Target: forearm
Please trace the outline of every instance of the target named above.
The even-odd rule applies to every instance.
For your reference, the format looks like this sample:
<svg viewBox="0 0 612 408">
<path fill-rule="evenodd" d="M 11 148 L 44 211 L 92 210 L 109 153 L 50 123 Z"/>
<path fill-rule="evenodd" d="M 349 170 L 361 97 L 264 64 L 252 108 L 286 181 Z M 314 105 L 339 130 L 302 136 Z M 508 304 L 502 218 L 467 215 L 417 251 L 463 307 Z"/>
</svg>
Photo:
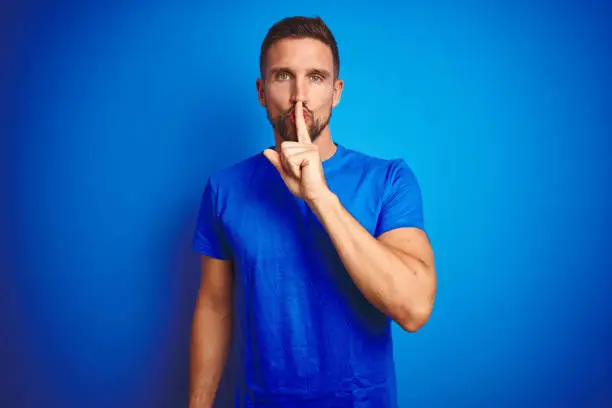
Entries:
<svg viewBox="0 0 612 408">
<path fill-rule="evenodd" d="M 211 408 L 214 402 L 216 391 L 226 363 L 230 347 L 232 331 L 232 313 L 219 313 L 199 299 L 193 318 L 190 351 L 190 374 L 189 397 L 189 408 Z"/>
<path fill-rule="evenodd" d="M 431 275 L 426 266 L 419 260 L 382 243 L 371 235 L 342 205 L 336 195 L 330 195 L 310 205 L 329 235 L 349 275 L 368 301 L 408 331 L 414 331 L 421 326 L 429 313 L 429 296 L 431 284 Z"/>
</svg>

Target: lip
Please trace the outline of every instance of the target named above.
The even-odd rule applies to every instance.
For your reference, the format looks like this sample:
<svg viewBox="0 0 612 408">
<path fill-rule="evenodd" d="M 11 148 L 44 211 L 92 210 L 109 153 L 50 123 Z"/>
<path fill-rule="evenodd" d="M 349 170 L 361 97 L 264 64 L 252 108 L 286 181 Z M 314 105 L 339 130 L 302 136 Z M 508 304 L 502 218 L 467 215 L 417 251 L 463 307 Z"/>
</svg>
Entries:
<svg viewBox="0 0 612 408">
<path fill-rule="evenodd" d="M 291 122 L 295 122 L 295 110 L 288 115 L 288 120 Z M 310 117 L 310 115 L 304 109 L 303 113 L 303 117 L 305 121 L 308 121 Z"/>
</svg>

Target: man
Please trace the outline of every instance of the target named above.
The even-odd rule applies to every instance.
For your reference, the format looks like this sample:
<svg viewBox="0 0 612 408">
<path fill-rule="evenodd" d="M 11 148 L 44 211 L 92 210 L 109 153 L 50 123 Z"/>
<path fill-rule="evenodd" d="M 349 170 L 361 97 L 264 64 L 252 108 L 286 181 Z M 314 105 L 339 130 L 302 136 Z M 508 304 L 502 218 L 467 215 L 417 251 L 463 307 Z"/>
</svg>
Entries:
<svg viewBox="0 0 612 408">
<path fill-rule="evenodd" d="M 437 285 L 432 250 L 423 228 L 421 193 L 414 175 L 403 160 L 384 160 L 360 153 L 332 141 L 329 125 L 332 110 L 339 102 L 344 83 L 339 77 L 338 48 L 331 32 L 321 19 L 296 17 L 282 20 L 271 27 L 262 45 L 260 58 L 261 76 L 256 83 L 259 101 L 266 111 L 274 132 L 275 146 L 211 175 L 204 189 L 193 246 L 202 256 L 201 286 L 193 321 L 190 378 L 190 408 L 211 407 L 233 339 L 238 363 L 235 398 L 237 407 L 361 407 L 384 408 L 397 406 L 391 335 L 391 320 L 410 333 L 420 329 L 430 317 Z"/>
</svg>

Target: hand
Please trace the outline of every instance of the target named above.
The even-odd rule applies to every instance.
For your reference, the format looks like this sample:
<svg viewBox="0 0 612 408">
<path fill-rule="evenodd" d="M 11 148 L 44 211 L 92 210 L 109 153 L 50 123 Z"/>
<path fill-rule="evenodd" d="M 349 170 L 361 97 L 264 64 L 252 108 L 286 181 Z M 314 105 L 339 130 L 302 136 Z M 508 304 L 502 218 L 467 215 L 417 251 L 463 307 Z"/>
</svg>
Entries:
<svg viewBox="0 0 612 408">
<path fill-rule="evenodd" d="M 329 190 L 325 179 L 320 155 L 317 146 L 312 143 L 306 125 L 303 114 L 302 102 L 298 100 L 295 110 L 295 118 L 298 142 L 283 142 L 280 147 L 280 152 L 270 149 L 264 150 L 264 155 L 278 171 L 289 190 L 296 196 L 308 202 L 312 202 L 329 194 Z"/>
</svg>

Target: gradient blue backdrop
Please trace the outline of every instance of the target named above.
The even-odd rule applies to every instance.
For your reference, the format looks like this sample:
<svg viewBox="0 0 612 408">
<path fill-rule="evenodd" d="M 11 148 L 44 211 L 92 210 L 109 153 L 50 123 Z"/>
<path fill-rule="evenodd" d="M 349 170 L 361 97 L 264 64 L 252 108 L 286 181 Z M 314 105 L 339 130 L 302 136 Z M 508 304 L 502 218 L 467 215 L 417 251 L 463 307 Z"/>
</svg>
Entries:
<svg viewBox="0 0 612 408">
<path fill-rule="evenodd" d="M 1 234 L 0 407 L 186 407 L 189 331 L 199 276 L 198 259 L 189 247 L 200 197 L 207 175 L 213 170 L 258 152 L 274 140 L 263 109 L 257 103 L 255 87 L 260 44 L 270 24 L 287 15 L 322 15 L 338 39 L 345 93 L 332 118 L 332 136 L 346 146 L 379 156 L 405 158 L 417 174 L 423 190 L 426 221 L 437 257 L 439 289 L 434 313 L 425 328 L 413 335 L 394 330 L 401 407 L 602 407 L 612 403 L 612 324 L 611 157 L 612 8 L 608 3 L 592 1 L 488 2 L 427 1 L 358 3 L 314 1 L 305 6 L 263 0 L 253 5 L 163 1 L 149 2 L 23 1 L 3 4 L 1 13 Z"/>
</svg>

